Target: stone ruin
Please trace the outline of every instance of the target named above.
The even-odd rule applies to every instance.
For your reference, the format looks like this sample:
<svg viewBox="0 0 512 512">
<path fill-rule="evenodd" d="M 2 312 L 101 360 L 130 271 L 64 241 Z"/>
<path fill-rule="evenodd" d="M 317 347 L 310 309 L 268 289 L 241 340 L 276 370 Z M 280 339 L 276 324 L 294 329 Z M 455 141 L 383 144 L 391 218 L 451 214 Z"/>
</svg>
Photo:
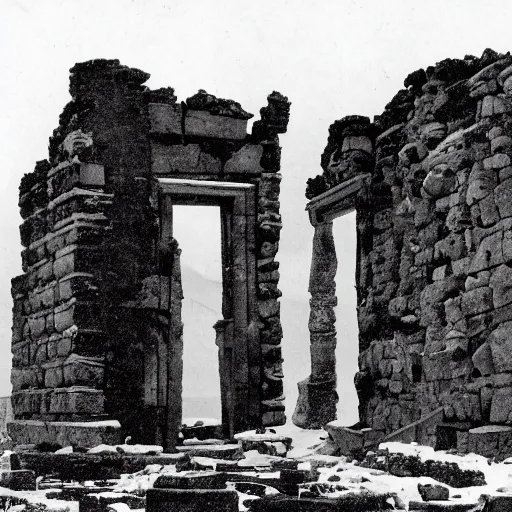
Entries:
<svg viewBox="0 0 512 512">
<path fill-rule="evenodd" d="M 285 96 L 273 91 L 249 135 L 246 126 L 251 116 L 235 101 L 221 99 L 202 91 L 179 103 L 172 88 L 152 90 L 143 85 L 149 77 L 148 73 L 121 65 L 118 60 L 95 60 L 74 65 L 69 82 L 72 100 L 66 105 L 49 143 L 49 159 L 37 162 L 34 172 L 24 175 L 20 187 L 21 233 L 23 274 L 13 279 L 12 396 L 14 419 L 7 427 L 15 444 L 94 445 L 103 442 L 114 444 L 128 434 L 135 442 L 162 445 L 169 451 L 175 446 L 181 425 L 182 352 L 180 249 L 172 234 L 172 205 L 191 204 L 220 206 L 223 279 L 222 317 L 215 326 L 219 355 L 223 436 L 231 439 L 236 432 L 284 423 L 279 292 L 279 264 L 275 259 L 280 239 L 280 150 L 278 134 L 287 132 L 290 104 Z"/>
<path fill-rule="evenodd" d="M 293 419 L 301 427 L 318 428 L 335 419 L 337 403 L 335 361 L 336 336 L 334 315 L 336 261 L 332 227 L 333 219 L 355 210 L 357 226 L 357 258 L 356 279 L 359 334 L 359 370 L 355 376 L 360 420 L 354 429 L 370 428 L 377 438 L 403 438 L 424 444 L 492 455 L 512 454 L 512 335 L 512 56 L 486 50 L 480 58 L 449 59 L 408 75 L 403 86 L 372 124 L 367 117 L 348 116 L 332 124 L 321 164 L 324 173 L 308 181 L 306 196 L 310 201 L 307 208 L 314 233 L 309 290 L 311 294 L 310 334 L 311 352 L 311 375 L 299 384 L 300 395 Z"/>
<path fill-rule="evenodd" d="M 220 99 L 201 91 L 179 104 L 171 87 L 152 91 L 143 85 L 150 75 L 112 61 L 100 60 L 77 64 L 71 71 L 71 97 L 50 140 L 49 156 L 21 181 L 20 196 L 23 275 L 13 279 L 13 419 L 8 432 L 17 444 L 46 443 L 69 445 L 119 442 L 120 436 L 130 434 L 136 442 L 161 444 L 169 451 L 175 447 L 181 424 L 182 341 L 180 251 L 172 232 L 172 205 L 193 204 L 220 206 L 223 271 L 222 318 L 215 324 L 222 402 L 222 435 L 232 440 L 237 432 L 285 423 L 281 360 L 277 253 L 281 226 L 279 211 L 280 153 L 278 134 L 286 132 L 290 104 L 283 95 L 273 92 L 249 135 L 246 129 L 250 116 L 237 102 Z M 480 58 L 448 59 L 410 74 L 399 92 L 373 122 L 363 116 L 349 116 L 333 123 L 321 161 L 323 173 L 307 182 L 308 213 L 314 232 L 309 289 L 311 296 L 310 333 L 311 375 L 299 384 L 299 398 L 292 421 L 303 428 L 326 428 L 342 445 L 348 439 L 328 426 L 336 417 L 335 245 L 331 225 L 337 217 L 355 210 L 357 226 L 356 284 L 360 358 L 355 383 L 359 399 L 359 423 L 346 431 L 370 441 L 397 439 L 502 457 L 512 452 L 512 147 L 512 56 L 486 50 Z"/>
</svg>

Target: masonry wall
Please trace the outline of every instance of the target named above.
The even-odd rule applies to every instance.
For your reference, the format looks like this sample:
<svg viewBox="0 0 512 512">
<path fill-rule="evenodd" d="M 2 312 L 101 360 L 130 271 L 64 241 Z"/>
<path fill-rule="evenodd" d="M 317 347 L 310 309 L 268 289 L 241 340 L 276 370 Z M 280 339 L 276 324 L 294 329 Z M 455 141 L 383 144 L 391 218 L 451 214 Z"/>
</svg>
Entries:
<svg viewBox="0 0 512 512">
<path fill-rule="evenodd" d="M 324 174 L 308 182 L 308 197 L 314 197 L 359 173 L 370 172 L 371 180 L 357 197 L 358 252 L 357 279 L 360 358 L 355 383 L 360 399 L 360 423 L 386 435 L 442 407 L 445 422 L 458 423 L 461 432 L 480 425 L 512 423 L 512 295 L 510 291 L 512 283 L 512 165 L 512 57 L 486 50 L 480 58 L 468 56 L 460 60 L 447 60 L 408 75 L 401 89 L 372 124 L 363 118 L 347 118 L 331 126 L 329 142 L 322 158 Z M 374 145 L 362 148 L 350 126 L 360 124 Z M 435 431 L 433 426 L 422 441 L 433 444 Z"/>
<path fill-rule="evenodd" d="M 282 386 L 280 343 L 282 333 L 279 318 L 277 254 L 281 221 L 279 213 L 280 151 L 277 134 L 286 131 L 290 104 L 279 93 L 273 93 L 250 134 L 244 130 L 249 116 L 235 102 L 217 99 L 203 91 L 179 105 L 171 88 L 152 91 L 142 84 L 149 78 L 148 73 L 121 65 L 118 61 L 98 60 L 78 64 L 71 69 L 70 86 L 71 101 L 66 105 L 49 145 L 49 159 L 38 162 L 34 171 L 23 177 L 20 187 L 21 234 L 23 274 L 13 279 L 12 399 L 15 421 L 10 434 L 26 442 L 31 440 L 30 420 L 63 421 L 119 420 L 124 433 L 142 441 L 159 440 L 154 423 L 146 420 L 154 412 L 145 404 L 144 357 L 147 344 L 156 337 L 169 336 L 172 301 L 181 301 L 181 296 L 168 297 L 174 247 L 163 247 L 160 240 L 161 222 L 157 178 L 166 176 L 255 183 L 258 191 L 256 251 L 258 264 L 253 273 L 257 291 L 259 321 L 255 326 L 258 343 L 260 409 L 253 414 L 259 423 L 276 424 L 284 422 Z M 158 108 L 180 110 L 175 133 L 167 126 L 163 135 L 159 127 Z M 34 433 L 32 441 L 42 440 Z"/>
</svg>

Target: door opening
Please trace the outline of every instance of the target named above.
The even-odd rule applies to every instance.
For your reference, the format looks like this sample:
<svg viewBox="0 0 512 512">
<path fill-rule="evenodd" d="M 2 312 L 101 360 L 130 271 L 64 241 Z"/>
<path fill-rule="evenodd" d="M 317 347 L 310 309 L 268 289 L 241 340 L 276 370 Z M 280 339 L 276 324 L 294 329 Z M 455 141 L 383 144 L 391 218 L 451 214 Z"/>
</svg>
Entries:
<svg viewBox="0 0 512 512">
<path fill-rule="evenodd" d="M 222 276 L 220 208 L 215 206 L 195 206 L 179 205 L 173 207 L 173 236 L 178 241 L 181 251 L 181 264 L 183 295 L 182 308 L 183 332 L 183 389 L 182 393 L 183 417 L 182 422 L 190 426 L 198 421 L 213 420 L 221 424 L 221 392 L 219 372 L 218 350 L 214 326 L 218 320 L 222 318 Z"/>
<path fill-rule="evenodd" d="M 337 419 L 342 421 L 344 425 L 352 425 L 358 422 L 358 398 L 352 377 L 358 370 L 358 334 L 356 284 L 355 273 L 357 249 L 356 213 L 352 212 L 334 220 L 333 225 L 333 235 L 338 263 L 336 277 L 336 294 L 338 302 L 336 309 L 336 326 L 337 336 L 336 361 L 337 391 L 339 398 L 337 405 Z"/>
</svg>

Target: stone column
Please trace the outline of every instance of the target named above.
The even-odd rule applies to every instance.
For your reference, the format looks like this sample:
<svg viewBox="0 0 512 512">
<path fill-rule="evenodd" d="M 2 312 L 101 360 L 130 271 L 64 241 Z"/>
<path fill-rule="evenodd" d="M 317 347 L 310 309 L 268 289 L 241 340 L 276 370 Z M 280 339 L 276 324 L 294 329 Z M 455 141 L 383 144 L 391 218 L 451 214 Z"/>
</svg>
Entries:
<svg viewBox="0 0 512 512">
<path fill-rule="evenodd" d="M 311 295 L 309 324 L 311 359 L 311 375 L 306 379 L 298 384 L 299 392 L 299 397 L 292 420 L 295 425 L 304 428 L 321 428 L 327 423 L 336 418 L 336 406 L 338 399 L 336 388 L 336 365 L 335 356 L 336 338 L 335 323 L 336 319 L 334 309 L 337 303 L 335 292 L 335 278 L 337 267 L 337 262 L 332 230 L 332 222 L 315 226 L 309 286 L 309 291 Z"/>
</svg>

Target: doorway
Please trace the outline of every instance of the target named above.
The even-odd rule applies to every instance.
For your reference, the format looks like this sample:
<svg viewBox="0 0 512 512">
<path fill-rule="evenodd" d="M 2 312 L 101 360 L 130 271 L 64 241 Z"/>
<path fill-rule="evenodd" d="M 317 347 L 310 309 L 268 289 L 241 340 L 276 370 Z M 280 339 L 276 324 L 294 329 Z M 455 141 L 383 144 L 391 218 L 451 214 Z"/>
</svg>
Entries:
<svg viewBox="0 0 512 512">
<path fill-rule="evenodd" d="M 256 187 L 252 184 L 165 178 L 159 178 L 160 246 L 165 249 L 161 259 L 167 260 L 165 248 L 181 241 L 175 229 L 176 220 L 174 211 L 183 206 L 193 209 L 205 207 L 220 211 L 220 245 L 222 276 L 222 303 L 221 312 L 215 323 L 215 345 L 219 349 L 215 357 L 213 350 L 207 362 L 207 368 L 212 368 L 218 360 L 218 381 L 220 385 L 222 432 L 225 438 L 233 439 L 235 433 L 257 427 L 261 421 L 261 350 L 257 328 L 259 316 L 256 289 Z M 177 306 L 170 314 L 168 369 L 169 380 L 167 390 L 167 419 L 169 444 L 177 440 L 182 420 L 183 347 L 181 303 L 182 291 L 182 272 L 176 267 L 171 279 L 171 303 Z M 185 244 L 201 245 L 200 237 L 194 236 L 188 221 L 182 237 Z M 187 262 L 185 251 L 181 248 L 178 254 L 179 265 L 185 266 Z M 205 236 L 210 241 L 212 232 Z M 174 283 L 177 289 L 173 293 Z M 204 368 L 199 374 L 200 379 Z"/>
<path fill-rule="evenodd" d="M 333 235 L 338 263 L 335 281 L 336 287 L 337 305 L 335 309 L 337 338 L 336 358 L 337 391 L 339 398 L 337 405 L 337 420 L 346 425 L 353 425 L 359 421 L 358 408 L 359 402 L 353 379 L 358 370 L 358 358 L 359 352 L 357 310 L 356 275 L 355 277 L 357 249 L 356 213 L 352 212 L 333 220 Z"/>
<path fill-rule="evenodd" d="M 200 206 L 181 205 L 173 207 L 173 236 L 178 241 L 181 252 L 181 271 L 183 295 L 182 308 L 183 334 L 183 358 L 182 423 L 192 425 L 197 421 L 221 424 L 221 391 L 219 375 L 218 348 L 215 343 L 216 335 L 213 325 L 222 317 L 222 275 L 220 209 L 218 206 Z"/>
</svg>

